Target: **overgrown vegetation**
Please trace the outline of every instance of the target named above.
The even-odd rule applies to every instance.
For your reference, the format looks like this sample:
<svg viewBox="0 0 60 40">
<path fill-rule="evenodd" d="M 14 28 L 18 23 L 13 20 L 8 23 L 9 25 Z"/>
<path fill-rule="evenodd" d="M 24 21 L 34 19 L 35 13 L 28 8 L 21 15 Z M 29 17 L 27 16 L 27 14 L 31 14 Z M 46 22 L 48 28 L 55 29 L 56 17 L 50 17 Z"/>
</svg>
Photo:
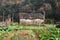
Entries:
<svg viewBox="0 0 60 40">
<path fill-rule="evenodd" d="M 38 33 L 39 37 L 41 40 L 56 40 L 57 37 L 59 40 L 60 36 L 59 36 L 60 34 L 59 33 L 60 33 L 60 29 L 58 29 L 52 26 L 42 27 L 42 28 L 40 27 L 40 29 L 34 29 Z M 12 33 L 14 35 L 11 37 L 11 40 L 14 40 L 15 39 L 15 40 L 18 39 L 18 40 L 22 40 L 22 39 L 25 40 L 24 37 L 21 38 L 21 37 L 19 37 L 17 36 L 19 32 L 20 33 L 21 30 L 17 30 L 16 29 L 15 30 L 14 29 L 12 30 L 10 29 L 10 30 L 6 30 L 4 31 L 4 30 L 0 30 L 0 39 L 3 40 L 4 37 L 7 37 L 9 33 Z M 32 40 L 34 40 L 35 37 L 33 32 L 33 29 L 32 30 L 28 30 L 30 32 L 31 38 Z M 26 39 L 26 40 L 30 40 L 30 39 Z M 39 27 L 38 27 L 39 28 Z M 15 33 L 14 32 L 15 32 Z M 14 33 L 14 34 L 13 33 Z M 3 34 L 4 34 L 4 35 Z"/>
</svg>

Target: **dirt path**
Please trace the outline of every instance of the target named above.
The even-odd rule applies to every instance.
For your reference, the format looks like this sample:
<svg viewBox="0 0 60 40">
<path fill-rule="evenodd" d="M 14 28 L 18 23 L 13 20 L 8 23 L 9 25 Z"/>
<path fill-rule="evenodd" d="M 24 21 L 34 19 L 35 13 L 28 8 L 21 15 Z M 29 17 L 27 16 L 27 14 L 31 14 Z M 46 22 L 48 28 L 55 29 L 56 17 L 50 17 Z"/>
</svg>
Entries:
<svg viewBox="0 0 60 40">
<path fill-rule="evenodd" d="M 14 37 L 15 32 L 12 33 L 12 32 L 8 34 L 9 35 L 2 40 L 10 40 L 13 35 Z"/>
<path fill-rule="evenodd" d="M 30 36 L 29 30 L 23 30 L 18 34 L 19 38 L 20 36 L 24 37 L 29 38 L 29 40 L 31 39 L 31 34 Z M 34 40 L 40 40 L 40 38 L 38 34 L 35 30 L 32 30 L 34 35 L 35 35 L 35 36 Z"/>
<path fill-rule="evenodd" d="M 31 39 L 31 34 L 30 36 L 29 30 L 21 30 L 19 34 L 18 32 L 18 37 L 28 38 Z"/>
<path fill-rule="evenodd" d="M 24 38 L 28 38 L 28 40 L 31 40 L 32 36 L 31 38 L 30 31 L 28 30 L 22 30 L 18 33 L 17 37 L 19 37 L 20 39 L 20 37 Z M 8 36 L 3 39 L 4 40 L 11 40 L 11 37 L 15 35 L 13 34 L 17 33 L 15 31 L 10 33 L 9 32 Z M 40 40 L 38 33 L 34 30 L 32 30 L 34 35 L 35 35 L 35 36 L 34 40 Z"/>
<path fill-rule="evenodd" d="M 35 36 L 35 39 L 33 40 L 40 40 L 40 38 L 38 34 L 35 30 L 32 30 Z"/>
</svg>

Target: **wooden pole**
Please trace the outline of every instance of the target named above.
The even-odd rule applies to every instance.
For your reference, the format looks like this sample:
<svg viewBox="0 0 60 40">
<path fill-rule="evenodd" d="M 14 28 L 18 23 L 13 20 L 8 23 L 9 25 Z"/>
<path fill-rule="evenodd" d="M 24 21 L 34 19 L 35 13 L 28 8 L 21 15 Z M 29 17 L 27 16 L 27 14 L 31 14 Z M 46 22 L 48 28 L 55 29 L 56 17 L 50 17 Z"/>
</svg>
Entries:
<svg viewBox="0 0 60 40">
<path fill-rule="evenodd" d="M 3 23 L 4 21 L 4 11 L 3 13 Z"/>
</svg>

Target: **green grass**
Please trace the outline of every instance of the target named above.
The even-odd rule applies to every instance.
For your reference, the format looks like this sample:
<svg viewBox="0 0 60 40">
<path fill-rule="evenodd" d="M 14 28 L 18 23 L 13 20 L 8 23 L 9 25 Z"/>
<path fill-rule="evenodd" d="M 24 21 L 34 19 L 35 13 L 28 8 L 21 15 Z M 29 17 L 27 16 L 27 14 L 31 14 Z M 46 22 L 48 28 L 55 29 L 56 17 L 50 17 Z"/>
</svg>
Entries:
<svg viewBox="0 0 60 40">
<path fill-rule="evenodd" d="M 28 30 L 32 29 L 36 29 L 47 28 L 49 27 L 50 28 L 54 27 L 55 28 L 53 25 L 49 25 L 43 26 L 24 26 L 12 25 L 12 26 L 0 28 L 0 30 L 6 30 L 6 29 L 10 30 L 19 29 L 17 30 L 24 29 L 30 29 Z"/>
<path fill-rule="evenodd" d="M 55 38 L 60 39 L 60 35 L 59 37 L 60 33 L 60 29 L 55 28 L 51 27 L 46 28 L 48 27 L 45 28 L 47 29 L 43 28 L 44 29 L 40 28 L 39 30 L 35 30 L 38 34 L 41 40 L 55 40 L 57 39 Z M 8 31 L 7 29 L 6 31 L 2 30 L 1 32 L 0 30 L 0 35 L 1 35 L 0 39 L 3 40 L 3 38 L 7 36 L 10 32 L 14 32 L 14 30 Z M 18 39 L 18 40 L 22 40 L 23 39 L 24 40 L 24 38 L 19 38 L 17 36 L 17 35 L 20 31 L 21 30 L 17 30 L 13 37 L 10 39 L 13 40 L 16 38 L 18 38 Z M 33 30 L 29 30 L 30 34 L 31 35 L 33 40 L 34 40 L 35 36 L 32 31 Z M 26 40 L 28 40 L 27 38 Z"/>
<path fill-rule="evenodd" d="M 32 37 L 32 40 L 34 40 L 35 36 L 32 31 L 32 29 L 36 29 L 35 30 L 38 34 L 41 40 L 56 40 L 56 38 L 60 40 L 60 28 L 56 28 L 52 26 L 54 25 L 47 25 L 46 27 L 42 26 L 38 27 L 40 26 L 21 26 L 15 25 L 17 26 L 9 26 L 8 29 L 5 27 L 6 28 L 1 28 L 2 30 L 0 30 L 0 40 L 4 40 L 2 39 L 7 36 L 10 32 L 14 32 L 14 31 L 16 28 L 19 29 L 19 30 L 17 30 L 13 37 L 10 39 L 13 40 L 18 36 L 16 35 L 20 32 L 20 29 L 27 30 L 25 29 L 29 29 L 29 31 Z M 22 40 L 23 39 L 24 40 L 24 38 L 19 38 L 17 39 Z M 7 29 L 6 31 L 3 30 Z M 10 30 L 10 31 L 9 32 L 9 30 Z M 3 34 L 4 34 L 4 35 L 3 36 Z M 27 40 L 27 39 L 26 38 L 26 40 Z"/>
</svg>

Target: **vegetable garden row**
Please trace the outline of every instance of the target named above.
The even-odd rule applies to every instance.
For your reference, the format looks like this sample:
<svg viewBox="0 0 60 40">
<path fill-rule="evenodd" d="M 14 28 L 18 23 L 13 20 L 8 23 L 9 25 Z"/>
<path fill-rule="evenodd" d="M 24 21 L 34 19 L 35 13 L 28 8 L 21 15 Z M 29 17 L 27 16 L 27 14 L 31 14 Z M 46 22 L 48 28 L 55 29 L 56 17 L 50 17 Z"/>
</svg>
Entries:
<svg viewBox="0 0 60 40">
<path fill-rule="evenodd" d="M 34 29 L 38 34 L 40 39 L 41 40 L 60 40 L 60 29 L 59 28 L 51 27 L 53 26 L 42 27 L 38 27 L 37 29 L 37 26 L 35 30 L 33 26 L 28 26 L 28 28 L 30 27 L 29 31 L 27 28 L 27 27 L 25 28 L 26 27 L 22 27 L 20 25 L 20 29 L 19 30 L 17 25 L 16 27 L 14 26 L 13 26 L 11 27 L 0 28 L 0 40 L 7 40 L 9 39 L 5 39 L 5 38 L 9 38 L 9 35 L 11 38 L 9 40 L 35 40 L 35 36 L 33 32 Z M 28 30 L 29 32 L 29 35 L 31 35 L 31 38 L 29 39 L 30 38 L 26 38 L 18 36 L 21 30 L 21 27 L 22 28 L 22 30 Z M 16 28 L 17 28 L 17 29 L 16 30 Z M 38 29 L 39 28 L 41 29 Z M 11 33 L 12 34 L 10 34 L 10 33 Z M 11 36 L 11 35 L 12 35 L 13 36 Z"/>
</svg>

